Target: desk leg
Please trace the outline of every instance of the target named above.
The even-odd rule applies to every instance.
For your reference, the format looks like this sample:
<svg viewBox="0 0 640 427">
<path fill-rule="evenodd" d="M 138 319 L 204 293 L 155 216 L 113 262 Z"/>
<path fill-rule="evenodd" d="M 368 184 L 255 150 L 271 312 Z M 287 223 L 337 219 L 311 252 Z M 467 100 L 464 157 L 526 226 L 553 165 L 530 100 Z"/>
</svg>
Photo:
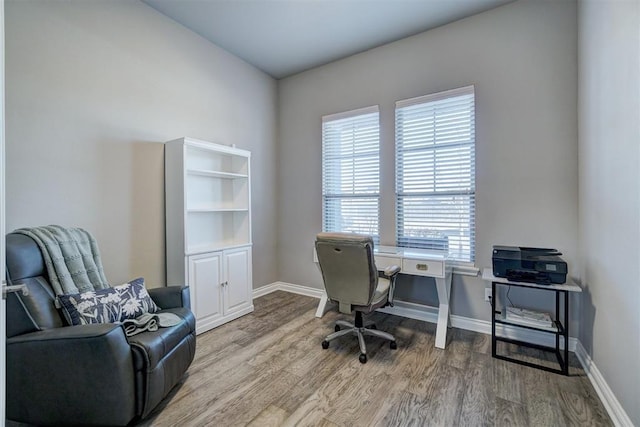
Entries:
<svg viewBox="0 0 640 427">
<path fill-rule="evenodd" d="M 321 296 L 320 301 L 316 312 L 315 317 L 322 318 L 325 313 L 327 309 L 328 301 L 328 299 L 326 293 L 323 293 L 322 298 Z"/>
<path fill-rule="evenodd" d="M 315 317 L 322 318 L 323 316 L 326 312 L 327 311 L 328 299 L 327 295 L 325 290 L 322 295 L 316 312 Z M 315 247 L 314 248 L 314 261 L 321 274 L 321 271 L 320 266 L 317 260 L 317 257 Z"/>
<path fill-rule="evenodd" d="M 451 285 L 451 272 L 447 272 L 444 278 L 435 278 L 437 291 L 439 302 L 438 318 L 437 322 L 435 347 L 444 349 L 446 344 L 446 336 L 448 324 L 450 318 L 449 307 L 449 301 Z"/>
</svg>

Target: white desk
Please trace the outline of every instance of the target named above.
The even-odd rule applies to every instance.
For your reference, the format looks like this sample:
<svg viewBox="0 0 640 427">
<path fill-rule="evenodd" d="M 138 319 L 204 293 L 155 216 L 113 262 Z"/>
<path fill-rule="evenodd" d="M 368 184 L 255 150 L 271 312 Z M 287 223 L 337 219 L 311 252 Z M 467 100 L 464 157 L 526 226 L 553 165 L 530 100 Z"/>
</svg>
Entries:
<svg viewBox="0 0 640 427">
<path fill-rule="evenodd" d="M 445 349 L 446 335 L 449 319 L 449 303 L 451 284 L 451 266 L 447 264 L 448 254 L 440 251 L 435 251 L 387 246 L 378 246 L 373 249 L 377 268 L 381 270 L 392 265 L 400 266 L 402 274 L 431 277 L 435 279 L 439 303 L 435 345 L 438 348 Z M 316 317 L 322 317 L 326 311 L 328 303 L 328 298 L 324 292 L 317 309 Z"/>
</svg>

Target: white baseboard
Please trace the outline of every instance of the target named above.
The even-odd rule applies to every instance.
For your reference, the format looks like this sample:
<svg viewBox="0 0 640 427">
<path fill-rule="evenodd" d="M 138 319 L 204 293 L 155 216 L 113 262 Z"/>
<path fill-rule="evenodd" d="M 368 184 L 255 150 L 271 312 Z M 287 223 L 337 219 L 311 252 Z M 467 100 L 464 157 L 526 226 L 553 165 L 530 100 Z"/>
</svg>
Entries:
<svg viewBox="0 0 640 427">
<path fill-rule="evenodd" d="M 378 311 L 391 314 L 437 324 L 438 308 L 399 300 L 394 300 L 394 307 L 386 307 Z M 543 332 L 518 328 L 507 325 L 497 325 L 497 331 L 501 336 L 548 346 L 555 346 L 555 336 Z M 324 290 L 283 282 L 276 282 L 253 290 L 254 298 L 279 290 L 317 298 L 321 298 L 324 294 Z M 489 335 L 491 334 L 491 322 L 451 314 L 451 326 L 461 329 L 468 330 Z M 570 336 L 569 343 L 569 351 L 575 351 L 577 339 Z M 561 342 L 561 349 L 565 344 Z"/>
<path fill-rule="evenodd" d="M 604 378 L 580 342 L 578 342 L 575 353 L 590 381 L 612 420 L 615 426 L 633 427 L 633 423 L 609 387 Z"/>
<path fill-rule="evenodd" d="M 396 300 L 393 307 L 388 307 L 378 310 L 386 313 L 434 323 L 437 323 L 437 307 L 427 306 L 425 305 Z M 555 347 L 555 336 L 547 333 L 500 324 L 496 326 L 496 330 L 499 335 L 507 338 L 524 341 L 551 347 Z M 491 322 L 462 316 L 452 315 L 450 317 L 452 327 L 472 331 L 489 335 L 491 334 Z M 569 350 L 575 352 L 577 339 L 570 336 L 569 341 Z M 564 340 L 561 339 L 560 347 L 564 349 Z"/>
<path fill-rule="evenodd" d="M 569 337 L 569 350 L 575 353 L 590 381 L 604 405 L 615 426 L 633 427 L 633 424 L 599 371 L 577 338 Z M 393 307 L 388 307 L 379 310 L 383 312 L 433 323 L 437 323 L 437 307 L 428 306 L 419 304 L 396 300 Z M 496 325 L 498 334 L 501 336 L 547 346 L 555 347 L 555 339 L 553 335 L 538 331 L 519 328 L 508 325 Z M 253 290 L 254 298 L 279 290 L 317 298 L 321 298 L 324 294 L 324 290 L 282 282 L 276 282 Z M 491 322 L 462 316 L 452 315 L 450 317 L 452 327 L 491 335 Z M 564 344 L 561 340 L 561 348 L 564 348 Z"/>
<path fill-rule="evenodd" d="M 321 298 L 324 294 L 324 290 L 289 283 L 283 282 L 278 281 L 258 288 L 253 290 L 253 299 L 279 290 L 302 295 L 317 298 Z"/>
<path fill-rule="evenodd" d="M 253 298 L 255 299 L 273 292 L 280 290 L 278 281 L 270 284 L 259 287 L 260 288 L 253 289 Z"/>
</svg>

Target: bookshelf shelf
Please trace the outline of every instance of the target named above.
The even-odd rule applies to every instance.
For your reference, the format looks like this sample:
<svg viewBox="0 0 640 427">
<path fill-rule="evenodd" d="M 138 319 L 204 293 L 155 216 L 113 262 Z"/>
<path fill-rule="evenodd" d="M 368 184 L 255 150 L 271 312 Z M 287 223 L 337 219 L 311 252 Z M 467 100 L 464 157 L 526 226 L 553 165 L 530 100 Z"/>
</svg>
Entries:
<svg viewBox="0 0 640 427">
<path fill-rule="evenodd" d="M 233 179 L 245 179 L 249 176 L 245 174 L 207 170 L 194 169 L 190 169 L 186 171 L 188 175 L 201 176 L 216 178 Z"/>
</svg>

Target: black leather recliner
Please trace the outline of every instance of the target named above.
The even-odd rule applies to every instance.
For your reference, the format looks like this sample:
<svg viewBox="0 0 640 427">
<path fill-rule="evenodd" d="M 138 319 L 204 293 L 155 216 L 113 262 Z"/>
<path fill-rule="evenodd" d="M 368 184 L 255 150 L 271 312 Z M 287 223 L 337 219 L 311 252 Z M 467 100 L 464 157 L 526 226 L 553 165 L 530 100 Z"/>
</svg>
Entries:
<svg viewBox="0 0 640 427">
<path fill-rule="evenodd" d="M 164 311 L 178 315 L 183 320 L 178 325 L 127 337 L 121 325 L 113 324 L 97 324 L 69 326 L 55 305 L 55 296 L 51 288 L 41 252 L 34 240 L 22 234 L 10 233 L 6 239 L 6 257 L 7 275 L 13 285 L 23 283 L 28 287 L 29 295 L 9 294 L 7 300 L 6 415 L 9 420 L 38 425 L 125 425 L 147 416 L 181 379 L 195 356 L 195 318 L 189 307 L 189 288 L 174 286 L 147 290 L 155 303 Z"/>
</svg>

